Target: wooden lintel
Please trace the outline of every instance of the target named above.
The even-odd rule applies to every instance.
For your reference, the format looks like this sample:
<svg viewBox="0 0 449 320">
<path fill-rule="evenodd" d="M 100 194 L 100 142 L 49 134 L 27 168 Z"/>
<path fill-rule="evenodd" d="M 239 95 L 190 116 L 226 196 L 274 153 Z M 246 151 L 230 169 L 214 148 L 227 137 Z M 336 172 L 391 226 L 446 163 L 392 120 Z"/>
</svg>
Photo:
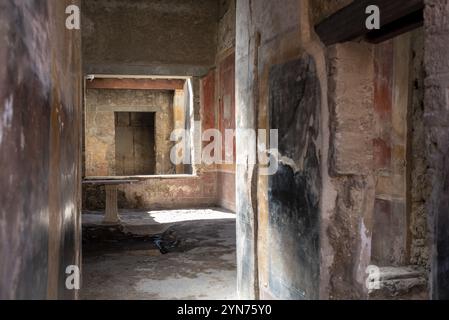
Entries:
<svg viewBox="0 0 449 320">
<path fill-rule="evenodd" d="M 424 7 L 424 0 L 355 0 L 354 2 L 338 11 L 318 24 L 315 29 L 324 44 L 329 45 L 349 41 L 366 35 L 371 32 L 366 27 L 366 20 L 369 16 L 366 13 L 366 8 L 371 5 L 375 5 L 379 7 L 380 11 L 380 21 L 381 29 L 378 31 L 383 34 L 388 34 L 382 31 L 384 27 L 389 26 L 388 33 L 395 32 L 402 29 L 408 31 L 408 27 L 397 23 L 396 22 L 417 12 L 422 12 Z M 391 26 L 395 26 L 396 29 L 392 30 Z"/>
<path fill-rule="evenodd" d="M 179 79 L 129 79 L 107 78 L 97 78 L 93 80 L 87 80 L 86 83 L 87 89 L 117 89 L 140 90 L 182 90 L 185 84 L 185 80 Z"/>
<path fill-rule="evenodd" d="M 377 30 L 369 32 L 365 37 L 366 41 L 372 43 L 377 44 L 390 39 L 404 33 L 415 29 L 423 26 L 424 21 L 423 14 L 423 10 L 416 12 L 397 20 L 396 21 L 381 28 L 381 30 Z"/>
</svg>

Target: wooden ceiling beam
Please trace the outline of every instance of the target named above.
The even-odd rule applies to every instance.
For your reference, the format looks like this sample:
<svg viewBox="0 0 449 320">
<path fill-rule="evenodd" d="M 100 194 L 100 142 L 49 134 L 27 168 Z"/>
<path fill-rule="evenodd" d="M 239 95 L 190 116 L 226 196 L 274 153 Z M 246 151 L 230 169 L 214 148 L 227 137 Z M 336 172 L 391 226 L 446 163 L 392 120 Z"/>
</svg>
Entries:
<svg viewBox="0 0 449 320">
<path fill-rule="evenodd" d="M 424 22 L 423 12 L 422 10 L 413 13 L 397 20 L 390 24 L 386 25 L 379 30 L 374 30 L 366 34 L 365 39 L 368 42 L 376 44 L 386 41 L 392 38 L 409 31 L 413 30 L 422 26 Z"/>
<path fill-rule="evenodd" d="M 417 21 L 407 24 L 410 19 L 403 19 L 409 16 L 417 17 L 417 13 L 422 12 L 424 8 L 424 0 L 355 0 L 354 2 L 338 11 L 315 26 L 315 29 L 324 44 L 329 45 L 349 41 L 357 38 L 366 36 L 371 31 L 366 28 L 366 20 L 369 16 L 366 13 L 366 8 L 371 5 L 375 5 L 379 7 L 380 11 L 380 21 L 381 29 L 375 32 L 383 35 L 377 39 L 387 39 L 389 32 L 398 35 L 404 32 L 409 31 L 411 26 L 415 27 L 420 24 Z M 387 28 L 388 32 L 382 29 Z M 422 14 L 418 16 L 422 17 Z"/>
<path fill-rule="evenodd" d="M 185 84 L 185 80 L 179 79 L 129 79 L 107 78 L 97 78 L 93 80 L 87 80 L 86 85 L 87 89 L 108 89 L 149 90 L 182 90 Z"/>
</svg>

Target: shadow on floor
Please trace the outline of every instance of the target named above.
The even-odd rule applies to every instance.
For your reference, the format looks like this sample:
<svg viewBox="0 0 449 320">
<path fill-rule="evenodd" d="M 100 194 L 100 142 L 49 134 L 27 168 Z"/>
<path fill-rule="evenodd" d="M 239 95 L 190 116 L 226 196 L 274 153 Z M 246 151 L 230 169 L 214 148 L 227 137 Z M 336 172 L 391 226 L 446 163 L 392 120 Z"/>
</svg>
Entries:
<svg viewBox="0 0 449 320">
<path fill-rule="evenodd" d="M 236 268 L 235 215 L 218 209 L 209 209 L 205 210 L 180 210 L 149 212 L 125 212 L 120 215 L 123 222 L 121 226 L 101 225 L 101 216 L 95 217 L 89 216 L 83 224 L 83 287 L 81 293 L 82 299 L 185 299 L 189 300 L 214 299 L 236 299 Z M 158 237 L 167 248 L 168 254 L 162 254 L 154 241 Z M 150 232 L 156 224 L 163 225 L 159 234 Z"/>
</svg>

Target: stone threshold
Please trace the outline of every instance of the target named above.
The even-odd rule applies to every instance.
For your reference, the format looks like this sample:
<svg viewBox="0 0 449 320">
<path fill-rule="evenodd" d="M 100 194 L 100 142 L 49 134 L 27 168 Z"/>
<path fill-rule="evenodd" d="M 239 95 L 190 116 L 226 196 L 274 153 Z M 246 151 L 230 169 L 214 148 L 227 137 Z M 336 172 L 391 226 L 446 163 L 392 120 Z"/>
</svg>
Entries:
<svg viewBox="0 0 449 320">
<path fill-rule="evenodd" d="M 403 266 L 399 267 L 379 267 L 379 273 L 370 274 L 369 279 L 371 287 L 368 294 L 369 299 L 395 299 L 399 300 L 404 299 L 411 299 L 415 300 L 428 299 L 428 285 L 427 272 L 425 268 L 417 266 Z"/>
</svg>

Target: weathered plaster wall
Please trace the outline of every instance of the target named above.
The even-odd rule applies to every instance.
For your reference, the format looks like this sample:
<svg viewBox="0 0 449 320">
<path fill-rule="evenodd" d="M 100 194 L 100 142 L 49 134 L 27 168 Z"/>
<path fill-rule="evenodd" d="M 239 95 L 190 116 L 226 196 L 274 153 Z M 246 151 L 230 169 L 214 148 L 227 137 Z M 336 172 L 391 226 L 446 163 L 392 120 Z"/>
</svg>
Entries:
<svg viewBox="0 0 449 320">
<path fill-rule="evenodd" d="M 106 90 L 88 89 L 86 93 L 86 111 L 85 115 L 86 119 L 85 135 L 86 176 L 112 176 L 116 175 L 115 125 L 115 120 L 114 112 L 155 112 L 155 154 L 156 158 L 155 174 L 159 175 L 168 174 L 172 174 L 176 172 L 175 167 L 170 160 L 170 153 L 174 143 L 170 140 L 170 136 L 174 128 L 175 123 L 174 114 L 174 91 L 134 90 Z"/>
<path fill-rule="evenodd" d="M 190 119 L 189 117 L 190 113 L 189 111 L 190 101 L 187 100 L 187 83 L 184 84 L 184 90 L 175 90 L 174 97 L 173 114 L 174 112 L 174 130 L 184 130 L 191 127 L 188 123 Z M 185 154 L 185 150 L 190 150 L 190 143 L 186 141 L 183 145 L 179 144 L 176 145 L 178 149 L 176 155 L 175 154 L 176 163 L 180 162 L 180 164 L 176 165 L 176 174 L 191 174 L 193 171 L 191 165 L 187 164 L 183 164 L 182 160 Z"/>
<path fill-rule="evenodd" d="M 188 165 L 190 169 L 184 168 L 186 175 L 176 175 L 145 177 L 134 177 L 141 182 L 119 187 L 119 197 L 118 202 L 119 208 L 130 209 L 146 209 L 150 210 L 161 209 L 188 208 L 214 206 L 217 202 L 216 172 L 201 165 L 194 165 L 194 175 L 187 175 L 192 166 Z M 169 120 L 170 111 L 160 109 L 160 105 L 173 106 L 173 92 L 127 91 L 128 90 L 118 91 L 101 90 L 92 95 L 91 103 L 97 109 L 106 110 L 107 114 L 111 109 L 123 111 L 123 110 L 138 109 L 144 111 L 151 111 L 160 110 L 159 125 L 167 122 L 167 129 L 159 137 L 159 144 L 164 144 L 169 141 L 171 130 L 168 130 L 169 124 L 178 123 L 180 119 Z M 84 185 L 83 190 L 83 208 L 87 210 L 105 210 L 105 194 L 104 187 Z M 193 119 L 185 119 L 184 127 L 191 127 L 190 121 L 202 121 L 201 127 L 205 126 L 207 118 L 201 115 L 199 97 L 199 80 L 195 77 L 192 82 L 192 88 L 194 92 L 193 101 Z M 171 165 L 169 157 L 171 148 L 166 147 L 163 155 L 169 158 L 161 159 L 167 165 Z M 184 97 L 189 104 L 190 96 L 185 93 Z M 100 116 L 97 118 L 103 121 L 108 117 Z M 195 147 L 199 144 L 200 140 L 196 140 Z M 98 146 L 92 149 L 98 152 Z M 97 103 L 100 96 L 102 103 Z M 88 104 L 87 112 L 91 109 Z M 93 90 L 88 90 L 91 95 Z M 114 123 L 110 122 L 108 127 Z M 163 122 L 165 117 L 167 121 Z"/>
<path fill-rule="evenodd" d="M 425 259 L 425 246 L 426 232 L 425 221 L 415 202 L 425 194 L 426 178 L 421 166 L 427 162 L 423 153 L 424 146 L 420 141 L 420 129 L 423 120 L 414 115 L 422 103 L 422 90 L 418 87 L 423 76 L 419 69 L 422 47 L 419 42 L 419 30 L 375 46 L 364 43 L 343 43 L 328 48 L 329 67 L 328 92 L 330 112 L 330 159 L 331 183 L 336 189 L 335 209 L 331 211 L 329 223 L 323 222 L 326 232 L 322 237 L 329 237 L 329 244 L 323 243 L 322 251 L 330 253 L 321 263 L 329 275 L 328 282 L 324 276 L 321 285 L 326 296 L 332 299 L 356 299 L 373 297 L 373 293 L 369 293 L 365 284 L 367 266 L 388 267 L 388 277 L 407 280 L 397 280 L 398 285 L 375 293 L 379 298 L 426 298 L 425 270 L 419 269 Z M 419 271 L 403 273 L 403 266 L 413 265 Z M 422 181 L 419 188 L 410 181 Z M 324 184 L 323 189 L 332 186 Z"/>
<path fill-rule="evenodd" d="M 374 168 L 376 179 L 376 197 L 374 211 L 372 254 L 372 263 L 381 266 L 421 265 L 425 267 L 428 261 L 427 252 L 427 229 L 425 204 L 429 193 L 429 185 L 427 177 L 427 156 L 423 126 L 423 83 L 424 79 L 423 60 L 424 49 L 422 28 L 375 46 L 375 81 L 374 108 L 375 119 L 374 156 Z"/>
<path fill-rule="evenodd" d="M 222 152 L 221 157 L 223 164 L 217 166 L 218 199 L 220 205 L 235 212 L 235 139 L 230 140 L 227 136 L 227 130 L 232 130 L 235 132 L 236 125 L 235 124 L 235 55 L 232 51 L 229 55 L 219 61 L 218 70 L 218 96 L 217 121 L 217 126 L 222 136 Z"/>
<path fill-rule="evenodd" d="M 335 252 L 340 250 L 343 256 L 361 243 L 357 237 L 359 225 L 356 230 L 348 230 L 345 223 L 353 219 L 360 221 L 359 211 L 368 206 L 365 193 L 372 183 L 360 179 L 348 182 L 346 186 L 333 183 L 329 161 L 335 158 L 335 154 L 331 157 L 330 107 L 328 103 L 328 53 L 313 31 L 313 24 L 345 5 L 349 1 L 284 1 L 282 7 L 271 1 L 237 1 L 236 80 L 237 104 L 237 128 L 280 129 L 281 148 L 280 171 L 273 177 L 258 176 L 259 167 L 250 165 L 237 165 L 238 261 L 238 292 L 245 297 L 310 299 L 331 297 L 331 272 L 335 272 L 334 280 L 343 281 L 346 272 L 350 281 L 355 281 L 353 272 L 341 265 Z M 237 150 L 238 164 L 255 157 L 257 143 L 263 143 L 241 135 L 237 140 Z M 285 65 L 295 64 L 300 65 L 298 77 L 289 76 L 287 72 L 270 82 L 270 71 Z M 341 131 L 340 139 L 354 139 L 357 123 L 353 123 L 348 132 Z M 358 249 L 349 262 L 353 271 L 365 251 Z M 339 218 L 342 223 L 336 225 L 335 216 L 339 208 L 352 219 Z M 340 235 L 345 239 L 339 249 L 332 246 L 333 237 Z M 350 145 L 345 145 L 339 152 L 349 157 L 352 153 Z M 362 93 L 367 90 L 356 81 L 347 84 L 346 90 L 355 84 Z M 362 134 L 355 141 L 359 147 L 367 140 Z M 281 180 L 291 182 L 287 191 L 284 187 Z M 285 83 L 285 89 L 275 86 L 276 82 Z M 351 241 L 351 249 L 344 246 L 345 241 Z M 287 253 L 276 253 L 280 248 Z M 284 232 L 291 237 L 281 237 Z M 288 190 L 291 197 L 284 195 Z M 271 91 L 274 98 L 269 99 Z"/>
<path fill-rule="evenodd" d="M 331 179 L 327 185 L 322 185 L 325 190 L 334 187 L 336 191 L 334 202 L 330 204 L 330 215 L 324 224 L 322 237 L 329 242 L 322 242 L 322 250 L 330 255 L 323 256 L 322 273 L 328 274 L 328 281 L 324 276 L 321 284 L 324 289 L 324 296 L 333 299 L 353 299 L 362 298 L 364 293 L 365 268 L 370 263 L 372 213 L 374 202 L 374 181 L 372 173 L 373 150 L 372 146 L 373 134 L 373 114 L 374 74 L 373 51 L 371 46 L 363 43 L 343 43 L 328 48 L 329 67 L 328 80 L 328 93 L 330 116 L 329 120 L 331 130 L 329 168 Z"/>
<path fill-rule="evenodd" d="M 86 0 L 83 4 L 83 41 L 84 69 L 86 73 L 148 75 L 194 76 L 192 80 L 193 97 L 186 95 L 185 99 L 193 98 L 194 104 L 193 118 L 185 118 L 187 127 L 195 131 L 193 121 L 201 121 L 203 126 L 209 119 L 200 115 L 200 85 L 198 76 L 203 76 L 216 64 L 217 48 L 219 42 L 221 48 L 227 47 L 232 41 L 233 30 L 231 21 L 232 5 L 213 0 L 126 1 Z M 212 172 L 210 167 L 196 164 L 193 171 L 188 167 L 176 167 L 176 173 L 196 172 L 196 177 L 164 178 L 149 178 L 137 185 L 124 188 L 120 203 L 124 207 L 165 207 L 200 206 L 217 204 L 217 195 L 216 172 Z M 83 197 L 87 208 L 102 208 L 102 193 L 95 197 L 88 190 Z M 201 142 L 198 136 L 194 146 L 193 159 L 198 159 L 201 151 Z M 224 36 L 218 41 L 219 22 Z M 223 185 L 229 185 L 228 178 Z"/>
<path fill-rule="evenodd" d="M 280 169 L 276 175 L 271 177 L 258 176 L 258 165 L 253 165 L 248 160 L 255 157 L 257 140 L 242 135 L 237 137 L 237 182 L 238 276 L 238 288 L 240 296 L 247 297 L 309 299 L 319 297 L 319 237 L 320 173 L 321 169 L 319 156 L 321 128 L 320 117 L 322 93 L 318 79 L 323 76 L 323 64 L 317 66 L 316 56 L 305 53 L 301 41 L 302 31 L 311 30 L 299 20 L 302 11 L 308 20 L 308 9 L 304 9 L 304 3 L 296 1 L 284 1 L 281 7 L 273 1 L 237 1 L 236 80 L 236 114 L 238 128 L 263 129 L 280 129 L 281 156 Z M 301 77 L 293 77 L 288 68 L 301 72 Z M 292 141 L 296 132 L 301 142 Z M 298 240 L 303 240 L 301 248 Z M 305 171 L 311 169 L 310 174 Z"/>
<path fill-rule="evenodd" d="M 406 264 L 408 256 L 407 239 L 408 235 L 407 224 L 407 175 L 408 129 L 408 110 L 411 105 L 409 100 L 412 82 L 411 77 L 411 38 L 409 33 L 375 46 L 375 64 L 374 120 L 374 162 L 373 167 L 376 179 L 376 195 L 374 211 L 372 250 L 372 263 L 379 266 L 398 266 Z"/>
<path fill-rule="evenodd" d="M 217 0 L 136 0 L 132 1 L 118 0 L 85 0 L 82 7 L 83 17 L 83 42 L 84 68 L 87 73 L 117 74 L 178 75 L 203 75 L 214 64 L 217 43 L 218 11 L 219 4 Z"/>
<path fill-rule="evenodd" d="M 235 52 L 236 4 L 235 0 L 220 0 L 219 5 L 218 42 L 216 60 L 216 66 L 207 76 L 202 79 L 204 100 L 206 107 L 203 114 L 207 119 L 208 124 L 205 130 L 213 128 L 219 130 L 222 135 L 222 147 L 225 148 L 225 139 L 226 129 L 235 129 Z M 235 164 L 231 163 L 223 163 L 215 166 L 217 173 L 217 205 L 235 212 Z M 235 141 L 232 148 L 234 155 L 228 154 L 228 158 L 235 160 Z M 223 151 L 221 156 L 222 160 L 226 160 L 226 150 Z"/>
<path fill-rule="evenodd" d="M 431 283 L 432 299 L 449 299 L 449 239 L 448 235 L 449 223 L 449 135 L 448 127 L 449 123 L 449 95 L 448 91 L 449 85 L 449 20 L 447 14 L 449 10 L 449 3 L 445 0 L 426 0 L 425 15 L 425 68 L 426 72 L 425 87 L 425 107 L 424 111 L 425 125 L 425 131 L 427 140 L 429 165 L 429 177 L 432 188 L 427 206 L 429 213 L 429 223 L 431 230 L 430 238 L 431 246 Z"/>
<path fill-rule="evenodd" d="M 269 1 L 237 1 L 236 80 L 236 116 L 238 128 L 279 129 L 280 168 L 275 176 L 265 177 L 259 174 L 260 167 L 248 161 L 256 156 L 256 145 L 261 142 L 244 135 L 237 136 L 237 169 L 238 291 L 244 297 L 312 299 L 357 299 L 370 297 L 366 286 L 367 268 L 372 262 L 376 189 L 381 187 L 375 165 L 387 159 L 392 167 L 392 175 L 397 175 L 400 185 L 392 184 L 390 191 L 401 191 L 402 209 L 397 211 L 401 217 L 399 225 L 388 225 L 389 217 L 376 216 L 381 230 L 376 233 L 377 241 L 386 243 L 385 234 L 398 254 L 396 262 L 386 259 L 388 265 L 419 264 L 406 259 L 414 249 L 425 261 L 425 246 L 417 247 L 425 240 L 424 221 L 416 205 L 407 212 L 406 191 L 419 198 L 423 191 L 405 189 L 408 179 L 423 179 L 423 172 L 416 167 L 423 158 L 417 154 L 407 171 L 404 166 L 410 142 L 422 151 L 418 136 L 421 124 L 416 116 L 408 125 L 408 108 L 419 108 L 420 89 L 409 90 L 408 86 L 423 77 L 419 70 L 419 41 L 414 33 L 395 40 L 395 50 L 390 53 L 397 63 L 386 67 L 392 74 L 391 100 L 397 107 L 388 114 L 390 121 L 383 123 L 378 117 L 386 106 L 381 91 L 376 91 L 376 75 L 385 81 L 385 77 L 375 69 L 375 46 L 362 42 L 352 42 L 324 47 L 313 30 L 313 25 L 351 1 L 285 1 L 281 7 Z M 425 295 L 425 276 L 421 270 L 387 268 L 381 271 L 388 277 L 409 277 L 387 293 L 383 297 L 412 293 L 421 298 Z M 376 143 L 384 125 L 389 126 L 391 153 L 385 152 Z M 407 141 L 407 129 L 418 130 L 412 137 L 411 142 Z M 416 66 L 412 76 L 408 67 L 413 62 Z M 401 60 L 402 53 L 411 60 Z M 388 194 L 389 200 L 395 197 L 394 193 Z"/>
<path fill-rule="evenodd" d="M 136 177 L 141 182 L 131 185 L 119 187 L 119 208 L 132 209 L 162 209 L 185 208 L 213 206 L 217 204 L 217 175 L 213 168 L 195 163 L 192 176 L 188 171 L 193 169 L 184 168 L 185 175 L 142 177 Z M 113 114 L 109 110 L 124 111 L 136 110 L 147 111 L 160 111 L 156 117 L 156 128 L 167 122 L 162 133 L 158 137 L 156 144 L 166 147 L 156 149 L 161 165 L 158 174 L 163 175 L 173 173 L 175 169 L 170 160 L 170 151 L 173 144 L 170 140 L 171 129 L 176 122 L 172 111 L 159 109 L 164 105 L 173 108 L 173 92 L 160 92 L 156 93 L 143 90 L 136 91 L 122 90 L 88 90 L 86 113 L 96 111 L 94 118 L 87 115 L 86 119 L 96 119 L 102 123 L 109 118 L 100 114 Z M 104 187 L 98 186 L 85 186 L 83 188 L 83 208 L 87 210 L 105 210 L 105 200 Z M 200 100 L 200 82 L 198 78 L 192 78 L 193 98 L 193 116 L 186 120 L 186 128 L 191 128 L 194 121 L 200 121 L 203 129 L 207 124 L 208 118 L 202 115 Z M 113 115 L 111 120 L 103 126 L 97 125 L 97 131 L 92 131 L 90 135 L 92 139 L 103 138 L 97 132 L 99 127 L 113 128 Z M 200 137 L 196 137 L 194 145 L 194 159 L 198 159 L 198 152 L 201 152 Z M 95 160 L 95 154 L 108 154 L 98 152 L 98 144 L 95 140 L 92 149 L 93 155 L 90 159 Z M 185 94 L 185 99 L 190 103 L 190 94 Z M 103 155 L 98 163 L 105 163 Z M 86 146 L 89 150 L 87 142 L 89 134 L 86 138 Z M 111 133 L 107 130 L 107 136 L 110 137 Z M 108 142 L 113 142 L 113 138 L 109 138 Z M 85 158 L 89 158 L 88 153 Z M 167 165 L 170 169 L 166 170 Z"/>
<path fill-rule="evenodd" d="M 119 187 L 118 202 L 119 208 L 128 209 L 153 210 L 164 209 L 178 209 L 195 208 L 215 206 L 217 202 L 216 172 L 205 172 L 199 172 L 197 176 L 181 175 L 160 177 L 156 176 L 149 178 L 137 178 L 140 182 Z M 105 194 L 104 187 L 83 186 L 83 208 L 87 210 L 104 210 L 105 206 Z"/>
<path fill-rule="evenodd" d="M 229 210 L 235 212 L 235 200 L 236 196 L 235 194 L 236 190 L 235 179 L 235 172 L 218 171 L 217 174 L 217 205 L 224 208 Z"/>
<path fill-rule="evenodd" d="M 70 31 L 65 28 L 65 9 L 70 3 L 79 5 L 79 1 L 18 1 L 0 2 L 0 37 L 3 41 L 0 50 L 0 177 L 0 299 L 16 299 L 75 298 L 77 292 L 65 290 L 65 270 L 68 265 L 80 265 L 80 159 L 81 151 L 80 140 L 81 118 L 81 37 L 79 31 Z"/>
<path fill-rule="evenodd" d="M 429 243 L 428 210 L 427 205 L 431 191 L 431 187 L 428 174 L 429 161 L 428 157 L 424 118 L 424 81 L 425 77 L 424 60 L 424 30 L 421 28 L 411 33 L 411 43 L 412 75 L 411 82 L 412 94 L 409 108 L 410 112 L 409 119 L 409 146 L 408 158 L 411 164 L 410 170 L 411 174 L 410 179 L 408 183 L 410 187 L 410 202 L 409 206 L 410 214 L 410 236 L 409 245 L 411 246 L 410 251 L 409 263 L 413 265 L 419 265 L 425 267 L 429 270 L 430 265 L 429 252 Z"/>
<path fill-rule="evenodd" d="M 284 299 L 317 299 L 319 294 L 319 209 L 321 182 L 320 163 L 316 142 L 319 134 L 320 118 L 319 106 L 320 102 L 320 87 L 313 58 L 307 54 L 298 59 L 274 66 L 270 69 L 269 84 L 269 101 L 270 129 L 279 129 L 279 169 L 277 173 L 269 177 L 268 193 L 269 209 L 268 235 L 269 249 L 269 278 L 268 289 L 272 295 Z M 278 273 L 285 268 L 292 270 L 287 273 Z M 283 245 L 283 250 L 275 250 L 278 245 Z M 293 271 L 297 265 L 297 272 Z"/>
</svg>

